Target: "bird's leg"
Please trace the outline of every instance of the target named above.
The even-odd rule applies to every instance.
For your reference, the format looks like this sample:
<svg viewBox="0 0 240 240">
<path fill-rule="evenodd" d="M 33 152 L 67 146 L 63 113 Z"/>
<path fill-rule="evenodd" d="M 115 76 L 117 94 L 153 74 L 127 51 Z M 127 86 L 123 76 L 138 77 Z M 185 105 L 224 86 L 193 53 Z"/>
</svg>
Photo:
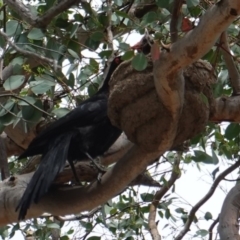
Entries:
<svg viewBox="0 0 240 240">
<path fill-rule="evenodd" d="M 68 161 L 69 163 L 75 178 L 76 182 L 76 183 L 80 185 L 81 184 L 76 172 L 75 165 L 74 167 L 73 161 Z"/>
<path fill-rule="evenodd" d="M 101 179 L 102 175 L 106 172 L 106 167 L 102 165 L 99 163 L 101 158 L 99 157 L 95 158 L 95 159 L 91 157 L 87 152 L 86 154 L 90 160 L 91 160 L 94 165 L 98 170 L 99 171 L 97 179 L 99 183 L 100 181 L 101 183 Z"/>
</svg>

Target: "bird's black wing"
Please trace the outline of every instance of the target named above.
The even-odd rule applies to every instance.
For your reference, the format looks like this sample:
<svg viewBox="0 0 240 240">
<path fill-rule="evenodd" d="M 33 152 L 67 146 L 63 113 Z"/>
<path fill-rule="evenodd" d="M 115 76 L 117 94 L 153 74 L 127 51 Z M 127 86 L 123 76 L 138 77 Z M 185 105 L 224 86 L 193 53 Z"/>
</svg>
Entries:
<svg viewBox="0 0 240 240">
<path fill-rule="evenodd" d="M 39 154 L 43 154 L 47 149 L 47 145 L 56 137 L 61 133 L 62 135 L 66 132 L 73 131 L 77 131 L 78 128 L 82 128 L 93 125 L 98 122 L 107 117 L 107 97 L 97 95 L 87 100 L 81 104 L 76 108 L 66 115 L 53 123 L 33 139 L 24 153 L 19 156 L 19 159 Z"/>
<path fill-rule="evenodd" d="M 70 142 L 73 134 L 69 133 L 68 134 L 60 135 L 50 143 L 50 150 L 43 156 L 39 165 L 25 191 L 16 209 L 16 211 L 20 208 L 19 215 L 19 220 L 23 220 L 33 200 L 36 204 L 42 196 L 47 192 L 53 181 L 59 172 L 61 172 L 65 165 L 66 160 L 68 153 Z"/>
</svg>

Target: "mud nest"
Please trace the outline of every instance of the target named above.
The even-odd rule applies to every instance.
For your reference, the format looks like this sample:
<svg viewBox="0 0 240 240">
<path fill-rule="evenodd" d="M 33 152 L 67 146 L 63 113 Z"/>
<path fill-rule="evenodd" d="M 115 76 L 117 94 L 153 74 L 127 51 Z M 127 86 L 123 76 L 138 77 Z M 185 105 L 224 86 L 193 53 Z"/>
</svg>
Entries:
<svg viewBox="0 0 240 240">
<path fill-rule="evenodd" d="M 169 112 L 163 105 L 156 92 L 152 72 L 154 67 L 150 59 L 147 68 L 143 71 L 139 72 L 133 69 L 130 62 L 125 62 L 121 64 L 115 72 L 110 83 L 110 91 L 108 113 L 112 123 L 124 131 L 130 141 L 144 148 L 148 151 L 153 151 L 157 149 L 161 143 L 169 126 L 171 119 Z M 184 70 L 185 86 L 185 99 L 182 113 L 179 121 L 177 134 L 172 147 L 180 145 L 185 141 L 195 136 L 203 131 L 209 118 L 209 114 L 213 106 L 214 99 L 212 94 L 211 85 L 217 81 L 212 66 L 204 61 L 200 60 L 189 66 Z"/>
</svg>

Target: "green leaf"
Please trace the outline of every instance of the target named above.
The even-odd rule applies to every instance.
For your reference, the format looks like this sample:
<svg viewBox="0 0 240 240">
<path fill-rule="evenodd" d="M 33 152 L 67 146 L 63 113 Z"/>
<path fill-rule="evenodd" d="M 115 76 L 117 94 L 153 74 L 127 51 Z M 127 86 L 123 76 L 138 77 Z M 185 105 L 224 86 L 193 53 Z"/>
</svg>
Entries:
<svg viewBox="0 0 240 240">
<path fill-rule="evenodd" d="M 14 119 L 13 124 L 13 128 L 15 128 L 15 127 L 19 122 L 22 118 L 22 111 L 20 111 L 17 113 L 17 117 Z"/>
<path fill-rule="evenodd" d="M 93 228 L 92 223 L 84 221 L 80 221 L 80 224 L 87 230 L 92 230 L 92 226 Z"/>
<path fill-rule="evenodd" d="M 145 202 L 152 202 L 154 197 L 154 195 L 152 194 L 147 193 L 143 193 L 140 195 L 142 200 Z"/>
<path fill-rule="evenodd" d="M 21 31 L 21 26 L 18 21 L 12 20 L 11 20 L 7 22 L 6 25 L 6 34 L 9 36 L 7 37 L 11 37 L 20 33 Z"/>
<path fill-rule="evenodd" d="M 1 117 L 0 116 L 0 121 L 3 126 L 7 126 L 13 123 L 14 121 L 14 115 L 10 113 L 7 113 L 7 114 Z"/>
<path fill-rule="evenodd" d="M 55 86 L 55 83 L 53 79 L 49 76 L 44 75 L 41 77 L 35 77 L 36 81 L 31 81 L 30 83 L 30 87 L 32 91 L 36 94 L 41 94 L 45 93 L 49 90 L 54 86 Z"/>
<path fill-rule="evenodd" d="M 86 40 L 85 44 L 89 49 L 89 50 L 93 51 L 97 50 L 97 49 L 99 46 L 101 42 L 100 41 L 96 41 L 94 40 L 90 37 Z"/>
<path fill-rule="evenodd" d="M 120 49 L 124 51 L 129 51 L 131 49 L 129 44 L 125 43 L 119 43 L 119 49 Z"/>
<path fill-rule="evenodd" d="M 200 236 L 203 237 L 207 236 L 209 232 L 207 230 L 201 229 L 196 232 L 196 236 Z"/>
<path fill-rule="evenodd" d="M 0 134 L 2 134 L 4 130 L 5 126 L 1 123 L 1 119 L 0 122 Z"/>
<path fill-rule="evenodd" d="M 237 123 L 232 123 L 230 124 L 229 124 L 225 131 L 224 137 L 229 140 L 233 140 L 235 138 L 239 136 L 240 130 L 240 125 Z"/>
<path fill-rule="evenodd" d="M 88 238 L 86 239 L 88 240 L 101 240 L 101 237 L 97 236 L 92 236 Z"/>
<path fill-rule="evenodd" d="M 32 28 L 32 30 L 28 33 L 27 37 L 30 39 L 35 40 L 42 40 L 45 35 L 43 33 L 41 29 L 36 28 Z"/>
<path fill-rule="evenodd" d="M 11 65 L 20 65 L 21 66 L 21 70 L 22 70 L 22 66 L 24 63 L 24 58 L 20 56 L 15 58 L 11 61 Z"/>
<path fill-rule="evenodd" d="M 171 3 L 172 3 L 172 1 L 166 0 L 156 0 L 157 4 L 160 8 L 167 8 L 168 9 L 169 8 Z"/>
<path fill-rule="evenodd" d="M 212 150 L 212 154 L 213 164 L 218 164 L 219 162 L 219 161 L 218 157 L 213 149 Z"/>
<path fill-rule="evenodd" d="M 72 89 L 74 87 L 75 81 L 75 77 L 73 73 L 70 73 L 69 76 L 67 83 L 67 85 L 71 87 Z"/>
<path fill-rule="evenodd" d="M 48 228 L 55 229 L 60 229 L 60 226 L 56 223 L 50 223 L 46 225 Z"/>
<path fill-rule="evenodd" d="M 101 51 L 99 54 L 100 57 L 102 58 L 106 57 L 107 58 L 111 56 L 112 52 L 113 51 L 107 50 L 105 51 Z"/>
<path fill-rule="evenodd" d="M 129 15 L 126 13 L 122 11 L 115 10 L 116 15 L 117 15 L 124 18 L 129 19 Z"/>
<path fill-rule="evenodd" d="M 202 151 L 196 150 L 194 152 L 195 156 L 193 156 L 193 160 L 196 162 L 202 162 L 208 164 L 215 164 L 212 157 L 206 153 Z"/>
<path fill-rule="evenodd" d="M 147 12 L 149 13 L 145 14 L 142 20 L 142 24 L 146 24 L 151 23 L 158 20 L 158 17 L 156 12 L 150 11 L 152 12 Z"/>
<path fill-rule="evenodd" d="M 199 4 L 199 0 L 187 0 L 186 2 L 187 4 L 188 9 L 189 8 L 197 6 Z"/>
<path fill-rule="evenodd" d="M 75 33 L 76 33 L 79 27 L 79 24 L 75 24 L 77 23 L 73 24 L 71 32 L 70 38 L 74 37 Z"/>
<path fill-rule="evenodd" d="M 61 235 L 60 240 L 69 240 L 70 238 L 66 235 L 62 236 Z"/>
<path fill-rule="evenodd" d="M 129 60 L 134 57 L 134 51 L 129 51 L 125 52 L 123 56 L 122 55 L 121 59 L 127 61 L 125 60 Z"/>
<path fill-rule="evenodd" d="M 141 54 L 138 54 L 133 58 L 132 63 L 133 68 L 137 70 L 138 71 L 142 71 L 146 68 L 148 63 L 148 59 L 146 57 L 143 53 L 139 53 Z"/>
<path fill-rule="evenodd" d="M 98 32 L 93 32 L 95 33 L 91 34 L 90 38 L 95 41 L 98 42 L 102 41 L 104 38 L 104 33 L 101 31 L 96 31 Z"/>
<path fill-rule="evenodd" d="M 212 214 L 210 212 L 206 212 L 204 217 L 207 221 L 208 220 L 212 219 Z"/>
<path fill-rule="evenodd" d="M 11 100 L 7 101 L 7 103 L 3 106 L 1 106 L 0 117 L 4 116 L 5 115 L 10 112 L 13 108 L 15 104 L 15 101 Z"/>
<path fill-rule="evenodd" d="M 31 124 L 36 124 L 40 119 L 42 116 L 42 112 L 37 109 L 34 107 L 30 105 L 26 106 L 23 106 L 22 109 L 22 115 L 23 119 L 28 121 L 28 124 L 33 125 Z M 37 99 L 37 100 L 34 105 L 35 106 L 41 109 L 43 109 L 43 106 L 41 100 Z"/>
<path fill-rule="evenodd" d="M 168 207 L 165 211 L 165 215 L 166 219 L 169 219 L 171 217 L 171 213 L 169 208 Z"/>
<path fill-rule="evenodd" d="M 6 43 L 5 39 L 1 37 L 0 40 L 0 47 L 3 48 L 5 47 Z"/>
<path fill-rule="evenodd" d="M 51 112 L 55 114 L 53 115 L 56 115 L 57 118 L 60 118 L 64 116 L 68 113 L 70 112 L 70 110 L 66 108 L 59 108 L 55 109 Z"/>
<path fill-rule="evenodd" d="M 93 73 L 98 73 L 99 69 L 99 65 L 97 61 L 95 59 L 91 58 L 90 57 L 90 61 L 89 65 L 92 72 Z"/>
<path fill-rule="evenodd" d="M 176 208 L 175 210 L 178 214 L 179 213 L 185 214 L 186 212 L 183 208 L 179 207 L 180 208 Z"/>
<path fill-rule="evenodd" d="M 47 41 L 47 43 L 46 48 L 50 50 L 46 51 L 46 57 L 54 58 L 54 59 L 58 60 L 62 55 L 63 50 L 61 49 L 61 45 L 58 43 L 57 43 L 55 38 L 49 38 Z M 66 51 L 66 46 L 65 49 L 64 54 Z"/>
<path fill-rule="evenodd" d="M 29 102 L 30 104 L 34 104 L 36 102 L 36 98 L 28 96 L 23 97 L 21 98 L 25 100 L 26 101 L 20 100 L 18 103 L 18 105 L 21 106 L 29 106 Z"/>
<path fill-rule="evenodd" d="M 98 88 L 98 84 L 90 84 L 88 87 L 88 93 L 90 97 L 92 96 L 97 92 Z"/>
<path fill-rule="evenodd" d="M 24 75 L 12 75 L 14 76 L 10 76 L 4 83 L 3 86 L 5 90 L 13 90 L 17 89 L 24 83 L 25 77 Z"/>
<path fill-rule="evenodd" d="M 77 70 L 78 64 L 79 63 L 74 63 L 70 65 L 68 70 L 66 74 L 67 75 L 71 74 L 76 68 Z"/>
<path fill-rule="evenodd" d="M 76 59 L 80 59 L 77 53 L 74 51 L 70 49 L 67 49 L 67 50 L 71 56 L 72 56 Z"/>
</svg>

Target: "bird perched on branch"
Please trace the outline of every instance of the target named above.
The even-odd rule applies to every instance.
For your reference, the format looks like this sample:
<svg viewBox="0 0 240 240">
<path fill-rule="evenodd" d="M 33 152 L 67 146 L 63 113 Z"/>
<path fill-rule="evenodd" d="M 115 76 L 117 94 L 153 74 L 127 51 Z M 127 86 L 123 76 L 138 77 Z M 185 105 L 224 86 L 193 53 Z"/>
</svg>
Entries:
<svg viewBox="0 0 240 240">
<path fill-rule="evenodd" d="M 63 117 L 54 122 L 37 136 L 33 140 L 23 154 L 18 157 L 20 159 L 40 154 L 42 155 L 40 163 L 28 185 L 16 209 L 19 213 L 19 220 L 23 220 L 32 202 L 38 203 L 41 197 L 46 194 L 55 178 L 63 169 L 67 159 L 76 176 L 73 163 L 75 160 L 80 161 L 89 158 L 93 159 L 104 154 L 117 139 L 120 135 L 122 131 L 116 127 L 112 125 L 108 117 L 107 112 L 109 88 L 108 83 L 114 71 L 120 64 L 122 62 L 121 57 L 115 57 L 111 63 L 106 77 L 102 86 L 97 93 L 90 98 L 82 102 L 79 106 Z"/>
</svg>

